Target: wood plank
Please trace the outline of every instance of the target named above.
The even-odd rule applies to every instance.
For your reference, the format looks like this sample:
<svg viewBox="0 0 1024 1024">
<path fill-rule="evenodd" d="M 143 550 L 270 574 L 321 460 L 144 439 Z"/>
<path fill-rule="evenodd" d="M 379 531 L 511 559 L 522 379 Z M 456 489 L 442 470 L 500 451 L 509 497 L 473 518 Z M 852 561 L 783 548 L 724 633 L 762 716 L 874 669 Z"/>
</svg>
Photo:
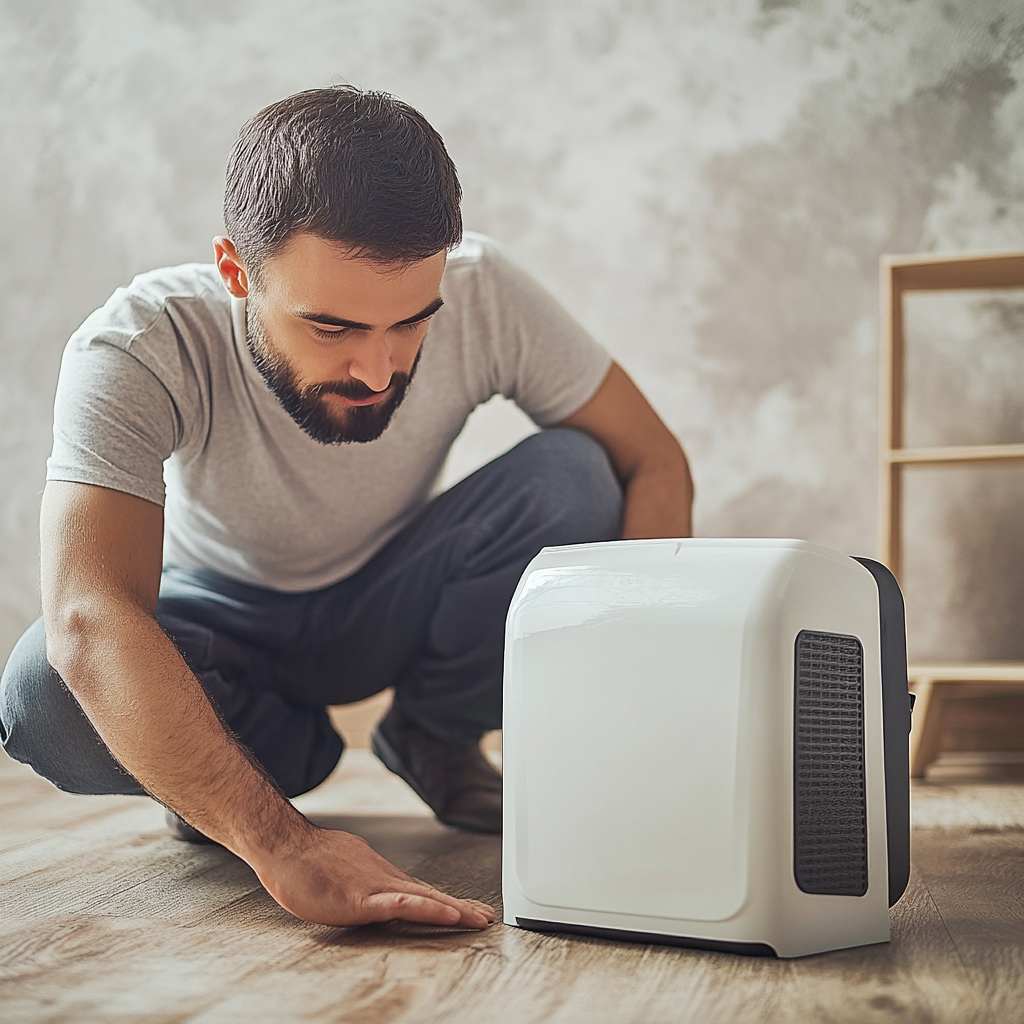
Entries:
<svg viewBox="0 0 1024 1024">
<path fill-rule="evenodd" d="M 910 754 L 910 773 L 912 778 L 923 778 L 927 768 L 937 755 L 941 747 L 941 738 L 944 721 L 945 709 L 943 698 L 943 682 L 933 682 L 928 676 L 916 680 L 912 689 L 916 696 L 911 719 Z"/>
<path fill-rule="evenodd" d="M 972 462 L 1015 461 L 1024 459 L 1024 444 L 1016 443 L 1004 443 L 1000 444 L 922 447 L 916 448 L 896 448 L 882 452 L 882 460 L 892 465 L 913 465 L 918 464 L 941 465 L 963 464 Z"/>
<path fill-rule="evenodd" d="M 975 989 L 981 993 L 989 1007 L 992 1021 L 1024 1020 L 1024 831 L 1024 825 L 954 829 L 918 830 L 914 837 L 914 856 L 962 964 Z"/>
<path fill-rule="evenodd" d="M 900 465 L 889 463 L 884 457 L 886 452 L 903 446 L 904 438 L 903 428 L 905 393 L 905 346 L 903 305 L 901 297 L 894 293 L 892 271 L 887 256 L 880 260 L 879 294 L 880 298 L 879 373 L 879 447 L 879 498 L 880 558 L 899 579 L 902 566 L 902 469 Z"/>
<path fill-rule="evenodd" d="M 1024 663 L 999 661 L 997 662 L 967 662 L 913 663 L 908 666 L 908 678 L 912 684 L 919 680 L 959 682 L 968 682 L 1015 683 L 1024 681 Z"/>
<path fill-rule="evenodd" d="M 941 748 L 943 752 L 958 752 L 1021 753 L 1024 758 L 1024 684 L 989 686 L 951 684 L 963 692 L 953 694 L 947 708 Z"/>
<path fill-rule="evenodd" d="M 893 942 L 790 961 L 759 960 L 714 953 L 526 932 L 497 925 L 482 933 L 455 933 L 394 923 L 358 929 L 329 928 L 296 921 L 274 903 L 242 863 L 221 848 L 177 844 L 162 831 L 159 808 L 139 798 L 111 798 L 109 813 L 74 817 L 92 799 L 61 794 L 19 767 L 0 771 L 0 787 L 35 789 L 46 826 L 35 830 L 23 799 L 13 824 L 26 843 L 0 855 L 0 867 L 13 884 L 4 887 L 0 924 L 0 998 L 5 1022 L 101 1022 L 279 1023 L 283 1021 L 442 1022 L 645 1024 L 744 1022 L 967 1022 L 989 1020 L 989 1006 L 1011 1013 L 1020 991 L 1008 974 L 1018 963 L 1015 952 L 999 953 L 995 974 L 986 974 L 992 941 L 1016 942 L 1015 903 L 1024 887 L 1011 853 L 1014 832 L 977 832 L 977 828 L 1024 828 L 1024 786 L 915 787 L 915 808 L 924 796 L 924 822 L 935 827 L 915 849 L 915 867 L 907 894 L 893 912 Z M 444 828 L 426 814 L 388 813 L 388 805 L 407 807 L 405 789 L 364 751 L 353 751 L 321 789 L 300 800 L 317 823 L 356 832 L 405 869 L 457 894 L 498 901 L 500 841 Z M 994 939 L 985 938 L 984 915 L 955 894 L 964 887 L 990 903 L 1004 898 Z M 938 849 L 946 822 L 976 830 L 945 853 Z M 60 830 L 54 807 L 73 812 L 70 826 Z M 375 793 L 379 814 L 364 813 Z M 981 879 L 971 891 L 971 871 Z"/>
<path fill-rule="evenodd" d="M 971 984 L 925 887 L 915 882 L 897 916 L 893 943 L 792 961 L 758 960 L 706 952 L 614 943 L 594 939 L 539 935 L 501 927 L 479 936 L 423 937 L 410 928 L 380 926 L 340 935 L 293 963 L 279 965 L 248 979 L 246 990 L 233 992 L 196 1020 L 313 1020 L 497 1022 L 674 1022 L 793 1021 L 901 1021 L 910 1013 L 923 1020 L 968 1022 L 985 1019 L 985 1003 Z M 294 970 L 331 984 L 306 986 L 288 999 L 284 982 Z M 354 952 L 373 954 L 374 971 L 351 984 Z M 421 955 L 432 957 L 432 971 L 424 975 Z M 459 969 L 455 977 L 444 968 L 451 959 Z M 405 932 L 407 942 L 396 944 L 396 932 Z"/>
<path fill-rule="evenodd" d="M 968 740 L 961 728 L 956 742 L 950 745 L 949 734 L 955 722 L 971 716 L 961 708 L 951 719 L 947 702 L 951 700 L 985 699 L 997 696 L 1005 701 L 1005 696 L 1017 694 L 1024 685 L 1024 665 L 1010 662 L 988 662 L 984 663 L 915 664 L 908 667 L 908 680 L 911 689 L 917 696 L 912 719 L 911 742 L 911 775 L 916 778 L 924 777 L 929 766 L 942 749 L 968 750 L 1012 750 L 1021 748 L 1019 723 L 1024 721 L 1020 714 L 1012 715 L 999 732 L 1004 738 L 993 744 L 983 737 L 976 721 L 973 725 L 974 740 Z"/>
<path fill-rule="evenodd" d="M 902 529 L 903 493 L 902 466 L 895 464 L 889 464 L 880 459 L 879 487 L 880 503 L 880 559 L 890 570 L 898 580 L 902 574 L 903 552 Z"/>
<path fill-rule="evenodd" d="M 966 254 L 919 254 L 882 257 L 882 266 L 889 268 L 896 293 L 911 290 L 956 290 L 1024 287 L 1024 252 L 1005 252 L 997 253 L 981 252 Z"/>
<path fill-rule="evenodd" d="M 902 574 L 902 470 L 909 465 L 961 465 L 965 463 L 1024 458 L 1024 445 L 959 446 L 908 449 L 903 447 L 906 370 L 903 296 L 906 291 L 1024 287 L 1024 252 L 884 255 L 879 264 L 880 329 L 879 342 L 879 556 L 899 580 Z"/>
</svg>

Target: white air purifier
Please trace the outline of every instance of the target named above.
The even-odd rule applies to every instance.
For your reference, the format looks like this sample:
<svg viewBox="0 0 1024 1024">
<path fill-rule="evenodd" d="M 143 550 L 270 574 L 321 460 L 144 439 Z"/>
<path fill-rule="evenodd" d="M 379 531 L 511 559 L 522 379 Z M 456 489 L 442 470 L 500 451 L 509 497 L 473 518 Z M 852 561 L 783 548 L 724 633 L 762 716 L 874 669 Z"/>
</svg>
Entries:
<svg viewBox="0 0 1024 1024">
<path fill-rule="evenodd" d="M 889 908 L 903 894 L 909 875 L 908 695 L 903 600 L 895 580 L 884 566 L 801 541 L 765 539 L 625 541 L 544 549 L 525 569 L 507 619 L 503 739 L 504 799 L 503 866 L 504 921 L 522 928 L 787 957 L 889 940 Z"/>
</svg>

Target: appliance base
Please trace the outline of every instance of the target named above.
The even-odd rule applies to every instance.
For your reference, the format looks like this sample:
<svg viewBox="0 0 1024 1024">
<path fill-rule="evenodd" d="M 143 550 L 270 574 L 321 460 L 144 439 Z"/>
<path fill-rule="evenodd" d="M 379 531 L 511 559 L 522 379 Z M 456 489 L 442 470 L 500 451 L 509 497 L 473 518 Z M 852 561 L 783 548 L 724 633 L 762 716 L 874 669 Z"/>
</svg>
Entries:
<svg viewBox="0 0 1024 1024">
<path fill-rule="evenodd" d="M 779 954 L 767 943 L 714 940 L 626 930 L 546 921 L 516 917 L 517 926 L 526 930 L 574 934 L 616 941 L 624 941 L 648 944 L 657 944 L 728 953 L 747 956 L 777 958 Z"/>
</svg>

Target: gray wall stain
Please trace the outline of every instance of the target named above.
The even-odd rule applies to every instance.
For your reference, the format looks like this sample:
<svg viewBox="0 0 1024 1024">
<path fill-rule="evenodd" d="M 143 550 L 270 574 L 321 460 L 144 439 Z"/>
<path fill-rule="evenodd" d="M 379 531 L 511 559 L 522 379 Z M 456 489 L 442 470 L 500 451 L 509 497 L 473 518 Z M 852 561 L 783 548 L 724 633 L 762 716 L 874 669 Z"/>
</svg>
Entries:
<svg viewBox="0 0 1024 1024">
<path fill-rule="evenodd" d="M 1018 0 L 980 0 L 969 5 L 881 0 L 758 3 L 498 0 L 352 0 L 40 2 L 0 2 L 0 222 L 3 228 L 0 407 L 0 658 L 38 610 L 36 523 L 59 355 L 70 332 L 118 285 L 152 266 L 209 257 L 209 239 L 219 230 L 223 165 L 237 126 L 268 101 L 337 78 L 394 92 L 420 107 L 445 136 L 464 180 L 467 225 L 496 236 L 574 312 L 632 373 L 691 452 L 698 484 L 697 528 L 703 535 L 797 535 L 860 554 L 876 551 L 877 361 L 877 261 L 881 252 L 1024 248 L 1024 12 Z M 1024 470 L 1006 468 L 915 475 L 908 501 L 908 592 L 912 650 L 918 655 L 1024 657 L 1024 536 L 1020 515 Z M 1019 439 L 1024 428 L 1022 298 L 987 295 L 968 300 L 915 299 L 911 304 L 911 429 L 922 438 Z M 497 406 L 482 411 L 452 457 L 455 476 L 529 429 L 512 412 Z"/>
</svg>

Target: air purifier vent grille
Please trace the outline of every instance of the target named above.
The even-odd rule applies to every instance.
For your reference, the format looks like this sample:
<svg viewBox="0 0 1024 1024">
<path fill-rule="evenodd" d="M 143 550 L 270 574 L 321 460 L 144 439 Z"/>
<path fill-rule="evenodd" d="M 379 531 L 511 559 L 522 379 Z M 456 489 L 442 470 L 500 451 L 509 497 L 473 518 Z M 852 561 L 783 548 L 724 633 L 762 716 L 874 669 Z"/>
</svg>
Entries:
<svg viewBox="0 0 1024 1024">
<path fill-rule="evenodd" d="M 811 894 L 862 896 L 867 892 L 867 842 L 864 758 L 863 649 L 857 637 L 802 630 L 796 640 L 795 675 L 794 797 L 795 878 L 800 889 Z"/>
</svg>

